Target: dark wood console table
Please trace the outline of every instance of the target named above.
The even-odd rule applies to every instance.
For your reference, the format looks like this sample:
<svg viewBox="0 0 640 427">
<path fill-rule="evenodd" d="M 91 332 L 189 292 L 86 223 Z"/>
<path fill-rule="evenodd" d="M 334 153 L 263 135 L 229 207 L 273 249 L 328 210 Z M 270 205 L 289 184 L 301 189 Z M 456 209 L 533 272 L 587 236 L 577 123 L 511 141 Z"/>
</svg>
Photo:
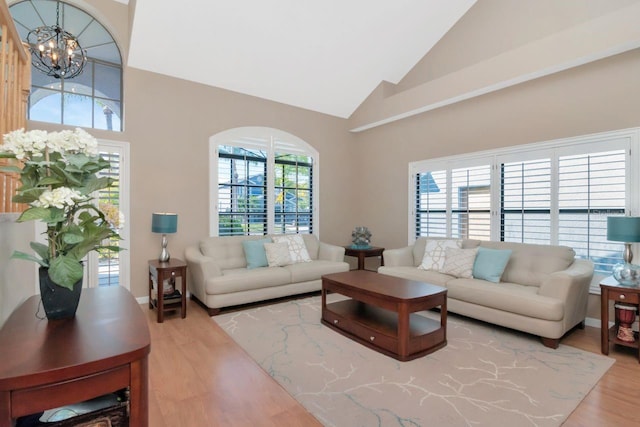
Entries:
<svg viewBox="0 0 640 427">
<path fill-rule="evenodd" d="M 18 417 L 86 400 L 129 387 L 129 425 L 148 427 L 148 355 L 150 351 L 150 337 L 146 317 L 134 297 L 124 287 L 112 287 L 83 289 L 76 317 L 72 319 L 50 321 L 36 317 L 40 300 L 39 295 L 32 296 L 14 311 L 0 330 L 0 348 L 2 352 L 2 362 L 0 366 L 0 426 L 12 426 Z"/>
</svg>

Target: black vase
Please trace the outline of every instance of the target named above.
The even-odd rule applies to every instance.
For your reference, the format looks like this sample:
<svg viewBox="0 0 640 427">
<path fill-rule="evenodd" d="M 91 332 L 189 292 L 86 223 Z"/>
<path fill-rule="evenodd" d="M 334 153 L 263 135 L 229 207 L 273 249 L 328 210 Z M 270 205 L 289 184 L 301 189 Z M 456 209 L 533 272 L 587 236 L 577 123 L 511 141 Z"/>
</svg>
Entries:
<svg viewBox="0 0 640 427">
<path fill-rule="evenodd" d="M 52 320 L 71 318 L 75 317 L 81 293 L 82 285 L 82 278 L 75 283 L 72 290 L 61 286 L 52 281 L 48 273 L 48 268 L 44 267 L 40 267 L 39 272 L 40 290 L 42 303 L 46 314 L 47 319 Z"/>
</svg>

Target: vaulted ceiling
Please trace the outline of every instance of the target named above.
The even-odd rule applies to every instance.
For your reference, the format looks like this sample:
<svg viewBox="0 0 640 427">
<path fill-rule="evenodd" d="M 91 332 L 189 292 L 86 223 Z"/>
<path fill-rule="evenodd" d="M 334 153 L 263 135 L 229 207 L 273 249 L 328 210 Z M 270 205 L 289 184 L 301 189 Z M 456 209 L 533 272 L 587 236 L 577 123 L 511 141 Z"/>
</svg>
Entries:
<svg viewBox="0 0 640 427">
<path fill-rule="evenodd" d="M 397 83 L 474 4 L 475 0 L 325 0 L 320 1 L 280 0 L 137 0 L 131 37 L 128 61 L 129 66 L 226 89 L 344 118 L 349 117 L 382 81 Z"/>
</svg>

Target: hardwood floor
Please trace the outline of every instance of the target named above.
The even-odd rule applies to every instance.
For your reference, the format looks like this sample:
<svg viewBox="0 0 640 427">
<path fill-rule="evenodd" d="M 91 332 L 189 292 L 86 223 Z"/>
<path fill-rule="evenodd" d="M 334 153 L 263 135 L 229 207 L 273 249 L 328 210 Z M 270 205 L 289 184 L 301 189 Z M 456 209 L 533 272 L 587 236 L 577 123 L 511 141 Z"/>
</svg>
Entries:
<svg viewBox="0 0 640 427">
<path fill-rule="evenodd" d="M 248 427 L 277 426 L 321 426 L 319 422 L 264 371 L 212 321 L 203 308 L 189 299 L 186 319 L 181 319 L 179 313 L 166 312 L 164 324 L 157 324 L 155 310 L 149 310 L 147 305 L 140 305 L 148 314 L 152 345 L 149 364 L 150 390 L 149 400 L 150 414 L 149 418 L 151 427 L 202 426 Z M 612 348 L 609 355 L 617 361 L 565 422 L 564 426 L 640 426 L 640 366 L 636 352 L 628 348 Z M 600 354 L 600 330 L 595 328 L 588 327 L 574 331 L 560 343 Z"/>
</svg>

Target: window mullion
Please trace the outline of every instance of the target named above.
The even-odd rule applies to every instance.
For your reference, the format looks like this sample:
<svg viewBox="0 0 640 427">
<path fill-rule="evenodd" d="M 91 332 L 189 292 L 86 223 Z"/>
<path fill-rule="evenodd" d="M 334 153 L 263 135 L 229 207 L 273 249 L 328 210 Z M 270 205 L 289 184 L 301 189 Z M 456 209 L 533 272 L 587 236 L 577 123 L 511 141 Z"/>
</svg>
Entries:
<svg viewBox="0 0 640 427">
<path fill-rule="evenodd" d="M 550 194 L 551 198 L 550 203 L 550 244 L 554 245 L 558 245 L 559 227 L 559 156 L 555 149 L 551 156 L 550 183 Z"/>
<path fill-rule="evenodd" d="M 267 150 L 266 172 L 267 191 L 265 205 L 267 212 L 267 234 L 275 234 L 275 167 L 276 169 L 275 160 L 275 144 L 274 137 L 271 135 L 269 146 Z"/>
</svg>

